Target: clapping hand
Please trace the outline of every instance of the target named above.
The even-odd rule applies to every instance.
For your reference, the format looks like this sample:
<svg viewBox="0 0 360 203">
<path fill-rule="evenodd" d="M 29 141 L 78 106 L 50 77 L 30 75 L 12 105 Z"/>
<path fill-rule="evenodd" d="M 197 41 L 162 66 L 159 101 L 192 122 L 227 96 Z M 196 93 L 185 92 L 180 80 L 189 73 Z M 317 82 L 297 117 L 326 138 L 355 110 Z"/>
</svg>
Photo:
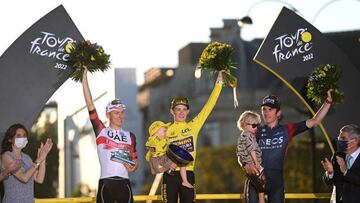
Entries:
<svg viewBox="0 0 360 203">
<path fill-rule="evenodd" d="M 40 147 L 38 149 L 38 156 L 37 161 L 41 162 L 46 160 L 46 158 L 53 145 L 53 143 L 51 139 L 49 138 L 47 138 L 46 143 L 45 141 L 45 145 L 42 141 Z"/>
<path fill-rule="evenodd" d="M 340 169 L 340 171 L 344 174 L 346 171 L 347 170 L 345 162 L 343 158 L 338 156 L 336 156 L 336 160 L 339 165 Z"/>
<path fill-rule="evenodd" d="M 333 172 L 333 166 L 331 162 L 326 158 L 323 160 L 321 160 L 321 163 L 324 169 L 328 174 L 332 174 Z"/>
<path fill-rule="evenodd" d="M 13 161 L 12 161 L 9 166 L 4 170 L 8 172 L 6 173 L 13 173 L 20 169 L 23 162 L 22 161 L 22 160 L 17 159 Z"/>
</svg>

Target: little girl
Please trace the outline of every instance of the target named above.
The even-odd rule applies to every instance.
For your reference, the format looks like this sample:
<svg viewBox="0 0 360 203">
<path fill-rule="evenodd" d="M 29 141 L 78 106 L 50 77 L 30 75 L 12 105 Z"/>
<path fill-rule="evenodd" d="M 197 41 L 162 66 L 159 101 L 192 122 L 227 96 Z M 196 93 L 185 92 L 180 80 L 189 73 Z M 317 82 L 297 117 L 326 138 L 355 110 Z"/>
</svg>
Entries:
<svg viewBox="0 0 360 203">
<path fill-rule="evenodd" d="M 160 173 L 167 171 L 172 168 L 176 168 L 176 164 L 167 157 L 166 152 L 168 149 L 169 144 L 168 139 L 166 135 L 167 129 L 170 123 L 166 124 L 160 121 L 155 121 L 150 125 L 149 130 L 149 136 L 148 140 L 145 145 L 148 150 L 146 156 L 146 160 L 149 161 L 151 170 L 153 174 Z M 193 186 L 187 179 L 186 171 L 186 167 L 180 167 L 180 173 L 182 180 L 182 185 L 189 188 L 193 188 Z"/>
</svg>

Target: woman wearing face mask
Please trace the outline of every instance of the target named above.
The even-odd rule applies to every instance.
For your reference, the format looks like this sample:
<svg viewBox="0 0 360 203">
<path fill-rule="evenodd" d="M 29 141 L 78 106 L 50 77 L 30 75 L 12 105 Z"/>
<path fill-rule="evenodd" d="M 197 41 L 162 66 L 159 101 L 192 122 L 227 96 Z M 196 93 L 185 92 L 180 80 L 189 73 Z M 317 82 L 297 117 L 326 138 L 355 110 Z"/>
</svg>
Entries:
<svg viewBox="0 0 360 203">
<path fill-rule="evenodd" d="M 18 170 L 10 174 L 9 177 L 4 180 L 4 189 L 5 191 L 4 196 L 3 203 L 34 203 L 34 181 L 41 184 L 43 182 L 45 175 L 45 163 L 48 152 L 51 150 L 53 144 L 51 139 L 46 140 L 45 144 L 41 143 L 38 152 L 36 160 L 33 162 L 29 155 L 22 152 L 22 150 L 28 142 L 28 132 L 26 128 L 21 124 L 14 124 L 8 128 L 3 139 L 2 144 L 1 155 L 2 167 L 7 168 L 15 160 L 21 161 L 21 168 Z"/>
</svg>

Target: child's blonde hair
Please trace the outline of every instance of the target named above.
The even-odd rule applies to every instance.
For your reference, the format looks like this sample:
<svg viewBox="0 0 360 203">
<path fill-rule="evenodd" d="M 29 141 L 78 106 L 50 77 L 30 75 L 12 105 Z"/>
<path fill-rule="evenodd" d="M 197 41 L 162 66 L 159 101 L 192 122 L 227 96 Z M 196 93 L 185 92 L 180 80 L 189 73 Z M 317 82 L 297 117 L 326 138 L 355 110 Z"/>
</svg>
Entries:
<svg viewBox="0 0 360 203">
<path fill-rule="evenodd" d="M 246 111 L 244 111 L 240 116 L 237 122 L 237 127 L 241 130 L 243 131 L 243 129 L 246 125 L 251 123 L 253 121 L 257 122 L 255 123 L 259 123 L 261 122 L 261 118 L 259 114 L 255 112 L 248 110 Z"/>
</svg>

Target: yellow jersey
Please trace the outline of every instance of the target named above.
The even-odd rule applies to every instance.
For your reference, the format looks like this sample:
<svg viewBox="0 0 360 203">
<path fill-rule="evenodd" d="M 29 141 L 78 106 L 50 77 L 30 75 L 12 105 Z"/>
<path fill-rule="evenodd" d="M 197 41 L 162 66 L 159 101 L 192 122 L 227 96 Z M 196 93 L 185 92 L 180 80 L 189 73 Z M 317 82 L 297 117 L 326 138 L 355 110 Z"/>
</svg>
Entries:
<svg viewBox="0 0 360 203">
<path fill-rule="evenodd" d="M 167 150 L 168 150 L 169 141 L 165 138 L 162 138 L 158 136 L 150 136 L 148 139 L 148 140 L 145 145 L 148 151 L 146 155 L 146 160 L 148 161 L 150 160 L 150 156 L 157 157 L 159 157 L 165 155 Z"/>
<path fill-rule="evenodd" d="M 216 83 L 214 88 L 208 100 L 198 115 L 193 119 L 189 122 L 175 122 L 171 124 L 168 128 L 167 133 L 166 133 L 170 143 L 181 147 L 189 152 L 193 157 L 194 161 L 187 165 L 186 170 L 193 171 L 195 163 L 196 157 L 196 153 L 197 141 L 198 135 L 203 125 L 213 109 L 216 103 L 222 89 L 222 83 Z M 176 170 L 181 170 L 178 166 Z"/>
</svg>

